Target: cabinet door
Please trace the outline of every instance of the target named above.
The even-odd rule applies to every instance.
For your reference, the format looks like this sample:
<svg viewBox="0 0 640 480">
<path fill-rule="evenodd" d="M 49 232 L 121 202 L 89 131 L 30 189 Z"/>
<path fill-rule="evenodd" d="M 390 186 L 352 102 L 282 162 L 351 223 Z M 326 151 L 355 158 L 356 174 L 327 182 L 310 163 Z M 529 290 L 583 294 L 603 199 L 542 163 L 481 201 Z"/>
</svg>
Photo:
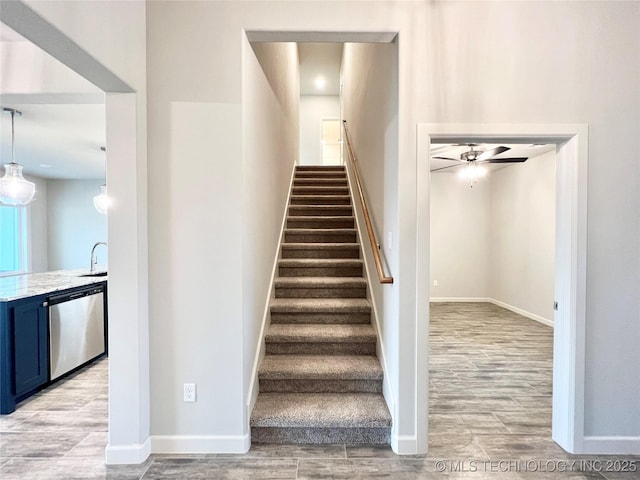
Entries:
<svg viewBox="0 0 640 480">
<path fill-rule="evenodd" d="M 43 303 L 43 299 L 18 305 L 13 308 L 14 357 L 15 375 L 15 397 L 19 396 L 30 391 L 47 382 L 48 378 L 48 349 L 47 326 L 47 310 Z"/>
</svg>

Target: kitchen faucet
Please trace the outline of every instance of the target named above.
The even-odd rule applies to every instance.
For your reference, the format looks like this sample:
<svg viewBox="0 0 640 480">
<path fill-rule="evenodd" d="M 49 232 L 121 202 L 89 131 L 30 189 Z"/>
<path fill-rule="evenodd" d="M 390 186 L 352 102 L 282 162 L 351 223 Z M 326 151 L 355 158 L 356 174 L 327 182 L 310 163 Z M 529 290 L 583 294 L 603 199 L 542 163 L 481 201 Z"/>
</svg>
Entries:
<svg viewBox="0 0 640 480">
<path fill-rule="evenodd" d="M 96 248 L 100 245 L 104 245 L 106 248 L 107 244 L 106 242 L 96 242 L 93 246 L 91 251 L 90 266 L 90 273 L 94 272 L 95 265 L 97 264 L 97 257 L 94 257 L 94 253 Z"/>
</svg>

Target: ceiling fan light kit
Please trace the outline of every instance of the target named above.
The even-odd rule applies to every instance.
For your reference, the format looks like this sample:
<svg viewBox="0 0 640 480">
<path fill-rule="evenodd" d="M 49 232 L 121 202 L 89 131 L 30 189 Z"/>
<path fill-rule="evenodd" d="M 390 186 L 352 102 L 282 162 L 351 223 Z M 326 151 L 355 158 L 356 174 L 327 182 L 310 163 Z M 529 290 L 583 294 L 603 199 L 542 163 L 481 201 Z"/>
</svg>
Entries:
<svg viewBox="0 0 640 480">
<path fill-rule="evenodd" d="M 479 145 L 471 143 L 466 145 L 471 149 L 460 154 L 460 159 L 438 156 L 433 156 L 434 159 L 456 162 L 455 164 L 430 170 L 433 172 L 448 169 L 465 165 L 466 167 L 460 171 L 460 177 L 471 182 L 471 186 L 488 173 L 487 169 L 482 165 L 494 163 L 496 164 L 515 163 L 521 163 L 527 160 L 528 157 L 494 158 L 497 156 L 511 149 L 510 147 L 498 146 L 487 151 L 477 150 L 473 149 Z"/>
<path fill-rule="evenodd" d="M 16 207 L 27 205 L 33 200 L 35 193 L 35 184 L 24 179 L 22 172 L 22 166 L 15 162 L 15 126 L 14 124 L 15 116 L 21 116 L 21 112 L 11 108 L 3 108 L 3 111 L 11 115 L 12 162 L 4 165 L 5 169 L 5 175 L 0 180 L 0 205 Z"/>
</svg>

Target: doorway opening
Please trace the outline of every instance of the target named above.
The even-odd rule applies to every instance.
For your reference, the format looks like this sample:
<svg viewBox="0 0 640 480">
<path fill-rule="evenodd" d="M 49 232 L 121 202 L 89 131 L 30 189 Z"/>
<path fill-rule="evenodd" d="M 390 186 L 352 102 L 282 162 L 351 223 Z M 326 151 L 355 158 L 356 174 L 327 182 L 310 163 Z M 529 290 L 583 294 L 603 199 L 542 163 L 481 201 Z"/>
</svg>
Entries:
<svg viewBox="0 0 640 480">
<path fill-rule="evenodd" d="M 556 211 L 554 284 L 553 387 L 552 439 L 568 452 L 578 453 L 582 452 L 584 385 L 584 317 L 586 298 L 586 253 L 587 125 L 462 125 L 420 124 L 418 128 L 419 173 L 418 178 L 418 241 L 420 245 L 427 245 L 426 252 L 419 250 L 417 279 L 418 291 L 428 291 L 430 287 L 429 197 L 431 185 L 429 170 L 431 163 L 430 145 L 439 141 L 450 143 L 521 143 L 534 144 L 547 143 L 556 145 L 557 158 L 556 167 Z M 418 302 L 418 318 L 430 318 L 429 302 Z M 420 355 L 428 363 L 425 345 Z M 422 391 L 423 399 L 426 404 L 428 391 Z M 429 327 L 428 321 L 424 327 L 426 339 Z"/>
<path fill-rule="evenodd" d="M 506 449 L 521 441 L 523 433 L 530 436 L 530 444 L 538 448 L 547 444 L 551 449 L 551 402 L 552 380 L 555 218 L 556 203 L 555 198 L 555 145 L 505 144 L 481 143 L 470 140 L 464 144 L 436 143 L 431 144 L 430 223 L 430 387 L 430 442 L 435 455 L 450 455 L 471 439 L 493 458 L 496 454 L 496 442 Z M 461 435 L 444 441 L 453 425 Z"/>
</svg>

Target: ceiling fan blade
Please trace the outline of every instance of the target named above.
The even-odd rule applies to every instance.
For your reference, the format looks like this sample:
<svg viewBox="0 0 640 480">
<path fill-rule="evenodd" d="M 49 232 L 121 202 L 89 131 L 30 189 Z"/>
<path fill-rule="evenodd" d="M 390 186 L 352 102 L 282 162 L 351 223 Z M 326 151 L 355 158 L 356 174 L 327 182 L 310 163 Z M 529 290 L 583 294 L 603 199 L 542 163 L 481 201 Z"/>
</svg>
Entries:
<svg viewBox="0 0 640 480">
<path fill-rule="evenodd" d="M 510 147 L 499 146 L 497 147 L 492 149 L 484 152 L 477 157 L 476 161 L 482 161 L 510 150 Z"/>
<path fill-rule="evenodd" d="M 447 157 L 435 156 L 431 158 L 433 159 L 446 160 L 454 161 L 459 162 L 462 160 L 450 158 Z"/>
<path fill-rule="evenodd" d="M 458 164 L 446 166 L 447 167 L 442 167 L 430 170 L 430 172 L 434 172 L 446 169 L 457 167 L 462 165 L 462 163 L 458 163 Z"/>
<path fill-rule="evenodd" d="M 477 162 L 484 163 L 494 163 L 498 164 L 503 163 L 515 163 L 527 161 L 528 157 L 514 157 L 512 158 L 495 158 L 481 161 L 477 161 Z"/>
</svg>

